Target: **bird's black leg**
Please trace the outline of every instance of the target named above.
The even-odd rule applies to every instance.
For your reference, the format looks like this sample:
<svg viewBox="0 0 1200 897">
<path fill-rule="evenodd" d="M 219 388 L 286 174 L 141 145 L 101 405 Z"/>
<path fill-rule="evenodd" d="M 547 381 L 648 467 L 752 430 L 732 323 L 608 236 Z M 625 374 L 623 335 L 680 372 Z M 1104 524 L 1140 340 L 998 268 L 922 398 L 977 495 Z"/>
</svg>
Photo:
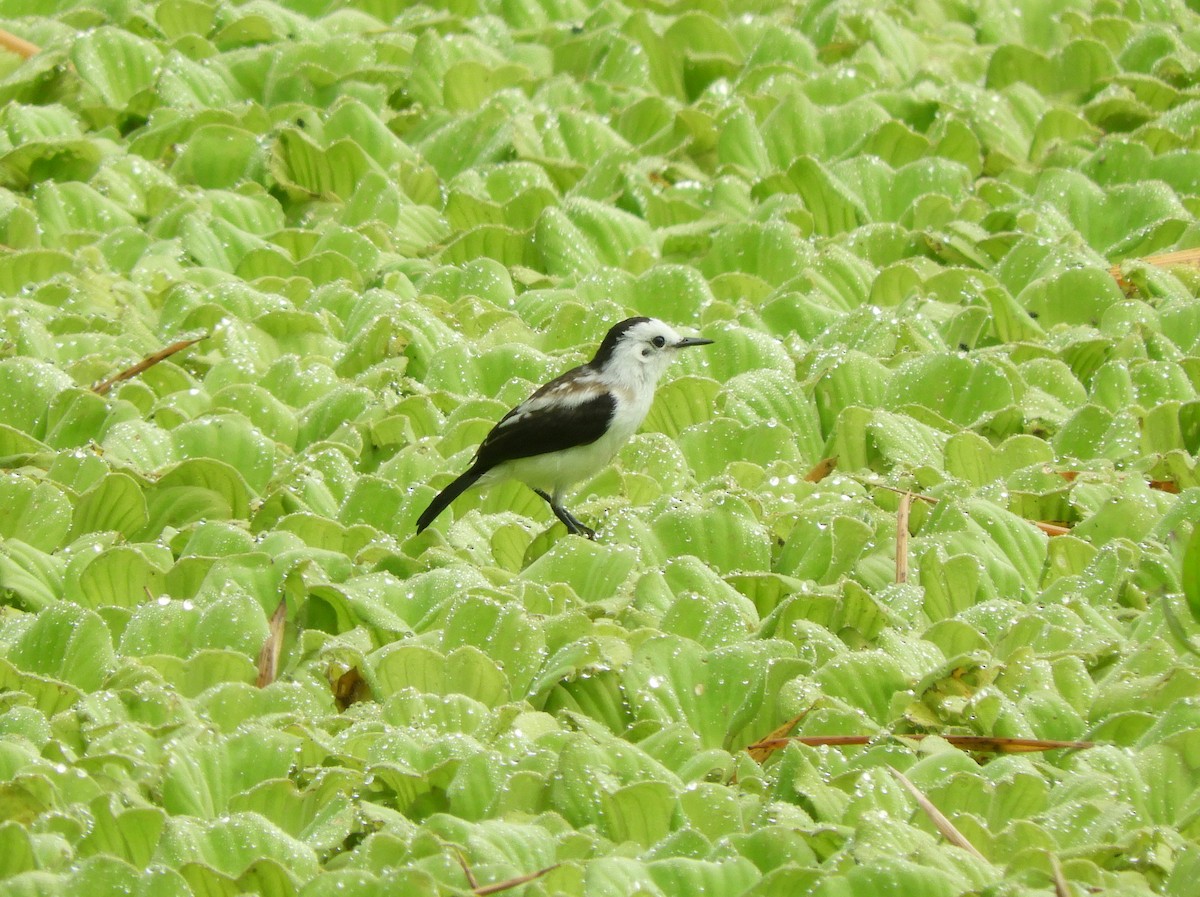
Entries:
<svg viewBox="0 0 1200 897">
<path fill-rule="evenodd" d="M 592 529 L 581 522 L 568 511 L 560 505 L 556 508 L 552 507 L 559 519 L 564 521 L 570 529 L 573 524 L 573 532 L 577 535 L 583 536 L 594 541 L 596 537 L 596 532 Z"/>
<path fill-rule="evenodd" d="M 533 490 L 548 503 L 556 516 L 566 527 L 570 533 L 583 536 L 593 541 L 596 535 L 595 531 L 583 524 L 564 507 L 542 489 Z"/>
</svg>

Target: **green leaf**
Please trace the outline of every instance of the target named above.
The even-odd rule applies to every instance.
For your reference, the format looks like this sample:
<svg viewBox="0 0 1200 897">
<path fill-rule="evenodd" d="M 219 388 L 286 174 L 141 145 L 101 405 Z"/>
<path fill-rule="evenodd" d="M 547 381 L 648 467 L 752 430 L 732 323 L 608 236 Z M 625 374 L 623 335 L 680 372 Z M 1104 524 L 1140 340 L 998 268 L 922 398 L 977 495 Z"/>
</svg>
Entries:
<svg viewBox="0 0 1200 897">
<path fill-rule="evenodd" d="M 7 477 L 0 481 L 0 504 L 7 510 L 0 524 L 0 539 L 16 538 L 39 551 L 52 552 L 63 544 L 70 525 L 70 505 L 63 493 L 52 485 L 23 478 Z"/>
<path fill-rule="evenodd" d="M 670 830 L 671 818 L 674 812 L 673 791 L 668 784 L 661 782 L 638 782 L 601 795 L 606 835 L 616 842 L 630 841 L 647 848 L 661 840 Z"/>
<path fill-rule="evenodd" d="M 966 427 L 974 426 L 1012 404 L 1015 398 L 1013 387 L 1003 370 L 993 363 L 956 354 L 926 354 L 905 364 L 894 373 L 884 401 L 888 407 L 903 409 L 908 405 L 921 405 L 956 425 Z"/>
<path fill-rule="evenodd" d="M 180 752 L 165 772 L 163 782 L 163 806 L 170 813 L 211 819 L 226 813 L 230 798 L 266 781 L 278 780 L 287 774 L 289 756 L 297 746 L 296 737 L 260 728 L 247 728 L 227 736 L 193 736 L 185 751 Z"/>
<path fill-rule="evenodd" d="M 832 583 L 849 573 L 875 536 L 874 528 L 860 519 L 839 514 L 829 517 L 819 511 L 814 515 L 807 515 L 798 522 L 781 549 L 776 567 L 779 572 L 801 579 L 807 579 L 822 583 Z"/>
<path fill-rule="evenodd" d="M 762 369 L 777 371 L 789 375 L 794 374 L 794 363 L 778 341 L 761 332 L 749 328 L 728 326 L 724 328 L 706 328 L 705 336 L 714 340 L 715 346 L 692 349 L 678 357 L 673 366 L 675 371 L 711 378 L 725 384 L 739 374 Z"/>
<path fill-rule="evenodd" d="M 637 278 L 633 286 L 633 296 L 630 304 L 642 314 L 663 319 L 674 324 L 685 325 L 688 321 L 698 319 L 701 312 L 713 297 L 709 284 L 696 268 L 684 265 L 658 264 Z"/>
<path fill-rule="evenodd" d="M 688 857 L 674 857 L 649 863 L 648 868 L 655 883 L 666 893 L 747 893 L 760 878 L 761 873 L 748 858 L 739 857 L 734 862 L 720 862 Z"/>
<path fill-rule="evenodd" d="M 14 821 L 7 821 L 0 825 L 0 878 L 7 879 L 11 877 L 37 868 L 31 838 L 25 827 Z"/>
<path fill-rule="evenodd" d="M 1120 290 L 1108 272 L 1093 268 L 1077 268 L 1051 274 L 1033 281 L 1017 296 L 1017 300 L 1028 312 L 1037 316 L 1039 324 L 1049 327 L 1058 324 L 1098 324 L 1104 312 L 1123 297 Z"/>
<path fill-rule="evenodd" d="M 96 140 L 49 138 L 25 142 L 0 156 L 0 184 L 15 189 L 26 190 L 49 175 L 63 181 L 89 178 L 94 175 L 106 154 L 108 147 Z M 40 260 L 45 264 L 45 257 Z"/>
<path fill-rule="evenodd" d="M 443 695 L 464 695 L 478 701 L 485 706 L 496 706 L 510 699 L 509 685 L 503 672 L 486 654 L 469 646 L 460 647 L 448 655 L 414 644 L 398 643 L 373 654 L 368 662 L 373 690 L 382 697 L 398 694 L 410 689 L 422 694 Z"/>
<path fill-rule="evenodd" d="M 129 212 L 88 185 L 76 182 L 47 182 L 38 185 L 34 193 L 36 211 L 43 230 L 53 243 L 57 243 L 75 232 L 105 233 L 119 227 L 135 224 L 135 219 Z"/>
<path fill-rule="evenodd" d="M 725 414 L 745 423 L 761 422 L 788 427 L 801 459 L 814 461 L 818 459 L 823 447 L 819 417 L 815 402 L 804 393 L 794 388 L 794 382 L 783 372 L 764 370 L 748 372 L 737 376 L 726 382 L 723 388 Z"/>
<path fill-rule="evenodd" d="M 121 636 L 120 651 L 123 655 L 167 654 L 187 660 L 198 650 L 227 648 L 252 657 L 257 656 L 268 635 L 267 615 L 255 598 L 236 586 L 221 589 L 220 595 L 173 601 L 162 595 L 152 603 L 144 603 L 135 610 Z"/>
<path fill-rule="evenodd" d="M 970 431 L 962 431 L 951 437 L 945 444 L 945 464 L 947 473 L 967 480 L 977 486 L 982 486 L 1005 478 L 1015 471 L 1036 465 L 1052 463 L 1054 457 L 1052 448 L 1041 439 L 1024 434 L 1012 436 L 998 447 L 993 447 L 986 439 Z"/>
<path fill-rule="evenodd" d="M 636 650 L 633 662 L 620 674 L 625 694 L 637 719 L 656 721 L 664 727 L 672 720 L 685 719 L 699 737 L 702 746 L 734 750 L 746 743 L 763 707 L 765 686 L 771 662 L 791 653 L 780 643 L 767 641 L 747 642 L 709 652 L 690 640 L 677 636 L 661 635 L 650 638 Z"/>
<path fill-rule="evenodd" d="M 717 156 L 721 163 L 737 167 L 749 174 L 765 174 L 771 169 L 766 146 L 763 141 L 753 116 L 747 108 L 739 102 L 730 106 L 718 120 Z"/>
<path fill-rule="evenodd" d="M 48 412 L 45 438 L 48 443 L 58 448 L 77 448 L 95 441 L 104 428 L 114 417 L 112 408 L 103 398 L 91 390 L 73 389 L 61 392 L 56 396 Z"/>
<path fill-rule="evenodd" d="M 1195 526 L 1184 553 L 1181 575 L 1185 596 L 1194 618 L 1200 622 L 1200 526 Z"/>
<path fill-rule="evenodd" d="M 98 615 L 68 602 L 59 602 L 41 611 L 31 625 L 12 645 L 7 657 L 19 669 L 56 679 L 89 691 L 97 689 L 114 662 L 114 652 L 108 629 Z"/>
<path fill-rule="evenodd" d="M 711 249 L 701 262 L 701 270 L 710 277 L 729 272 L 741 272 L 756 275 L 771 285 L 778 286 L 803 273 L 812 263 L 813 251 L 795 232 L 794 228 L 779 222 L 757 223 L 750 222 L 722 227 L 714 236 Z"/>
<path fill-rule="evenodd" d="M 715 398 L 721 387 L 715 380 L 697 377 L 680 377 L 662 386 L 656 391 L 654 404 L 643 425 L 643 430 L 663 433 L 674 438 L 687 428 L 710 419 L 714 412 Z"/>
<path fill-rule="evenodd" d="M 654 518 L 653 531 L 667 556 L 692 555 L 703 558 L 715 569 L 724 572 L 765 569 L 768 565 L 770 549 L 766 531 L 745 502 L 734 496 L 715 494 L 704 505 L 694 504 L 667 507 Z"/>
<path fill-rule="evenodd" d="M 355 828 L 357 820 L 354 806 L 349 797 L 330 788 L 311 788 L 301 792 L 294 783 L 286 779 L 267 779 L 255 786 L 234 796 L 230 802 L 231 812 L 252 812 L 262 816 L 291 836 L 304 842 L 315 850 L 328 850 L 338 848 Z"/>
<path fill-rule="evenodd" d="M 206 519 L 242 519 L 248 515 L 250 494 L 245 481 L 236 469 L 223 461 L 203 457 L 180 462 L 171 468 L 145 491 L 148 519 L 143 531 L 148 535 L 158 534 L 165 526 L 180 527 L 188 523 Z"/>
<path fill-rule="evenodd" d="M 35 438 L 40 438 L 44 435 L 48 407 L 55 396 L 72 385 L 69 377 L 51 365 L 26 357 L 0 358 L 0 420 Z"/>
<path fill-rule="evenodd" d="M 275 444 L 239 415 L 208 416 L 182 425 L 171 431 L 178 455 L 183 458 L 203 459 L 217 457 L 238 471 L 252 490 L 261 491 L 273 476 L 276 460 Z M 195 480 L 193 475 L 187 480 Z"/>
<path fill-rule="evenodd" d="M 163 56 L 155 45 L 128 32 L 112 27 L 102 27 L 84 33 L 77 38 L 71 50 L 71 60 L 83 80 L 93 88 L 107 105 L 119 109 L 127 108 L 135 96 L 152 87 Z"/>
<path fill-rule="evenodd" d="M 347 199 L 352 196 L 359 181 L 368 174 L 378 171 L 376 164 L 358 144 L 348 139 L 335 140 L 323 149 L 302 131 L 290 127 L 280 132 L 272 149 L 270 168 L 275 177 L 285 186 L 309 195 Z"/>
<path fill-rule="evenodd" d="M 439 260 L 452 264 L 462 264 L 481 258 L 491 259 L 510 267 L 531 265 L 535 259 L 529 233 L 501 224 L 482 224 L 462 231 L 449 240 L 438 256 Z"/>
<path fill-rule="evenodd" d="M 289 448 L 294 448 L 299 428 L 296 415 L 290 407 L 273 396 L 257 383 L 234 383 L 216 391 L 212 396 L 213 411 L 230 410 L 241 414 L 260 432 L 275 442 Z"/>
<path fill-rule="evenodd" d="M 142 485 L 129 474 L 114 472 L 106 475 L 81 494 L 75 505 L 71 531 L 74 537 L 94 532 L 116 531 L 127 537 L 142 529 L 147 522 L 148 512 Z"/>
<path fill-rule="evenodd" d="M 210 32 L 214 19 L 214 10 L 199 0 L 167 0 L 155 9 L 155 21 L 171 39 L 187 35 L 204 36 Z"/>
<path fill-rule="evenodd" d="M 619 593 L 631 574 L 637 561 L 636 553 L 620 546 L 602 546 L 586 540 L 560 540 L 551 549 L 525 568 L 521 574 L 521 579 L 548 584 L 561 583 L 570 587 L 579 598 L 586 602 L 599 601 Z"/>
<path fill-rule="evenodd" d="M 101 552 L 89 560 L 80 572 L 78 582 L 82 603 L 91 608 L 114 606 L 133 608 L 163 592 L 165 578 L 162 571 L 154 567 L 142 553 L 129 546 L 117 546 Z"/>
<path fill-rule="evenodd" d="M 1057 206 L 1096 251 L 1125 254 L 1120 249 L 1130 235 L 1165 219 L 1183 215 L 1174 191 L 1160 182 L 1148 182 L 1114 187 L 1110 190 L 1104 190 L 1082 174 L 1062 169 L 1051 169 L 1041 177 L 1036 193 L 1037 197 Z"/>
<path fill-rule="evenodd" d="M 258 135 L 239 127 L 215 123 L 198 128 L 181 148 L 171 167 L 171 173 L 184 183 L 191 183 L 206 189 L 233 188 L 244 181 L 262 179 L 266 170 L 267 156 Z"/>
<path fill-rule="evenodd" d="M 317 872 L 317 860 L 312 850 L 255 813 L 238 813 L 200 822 L 185 816 L 172 818 L 159 846 L 159 855 L 163 862 L 175 867 L 183 867 L 185 878 L 190 876 L 185 864 L 194 863 L 202 869 L 228 876 L 238 876 L 250 871 L 255 864 L 272 863 L 282 867 L 284 877 L 306 881 Z M 197 876 L 197 881 L 208 881 L 208 875 Z"/>
<path fill-rule="evenodd" d="M 90 805 L 92 825 L 87 834 L 79 843 L 79 853 L 84 856 L 116 856 L 139 868 L 144 868 L 151 860 L 165 824 L 166 815 L 161 809 L 154 807 L 143 807 L 115 810 L 108 795 L 94 799 Z"/>
<path fill-rule="evenodd" d="M 447 663 L 461 645 L 465 650 L 463 656 L 471 669 L 479 663 L 478 654 L 486 655 L 488 665 L 494 662 L 500 666 L 514 695 L 527 693 L 542 662 L 546 649 L 544 631 L 523 610 L 509 605 L 502 605 L 487 596 L 469 594 L 456 600 L 447 608 L 441 635 L 441 643 L 448 652 Z M 491 690 L 493 686 L 483 674 L 472 673 L 471 678 L 485 684 Z"/>
<path fill-rule="evenodd" d="M 0 546 L 0 587 L 11 592 L 27 607 L 36 610 L 52 605 L 61 598 L 63 591 L 63 571 L 65 564 L 61 558 L 38 550 L 15 538 L 7 538 Z"/>
<path fill-rule="evenodd" d="M 814 396 L 824 432 L 829 432 L 842 409 L 852 406 L 867 408 L 877 407 L 882 404 L 891 374 L 881 363 L 865 354 L 851 350 L 835 360 L 822 371 L 814 387 Z"/>
</svg>

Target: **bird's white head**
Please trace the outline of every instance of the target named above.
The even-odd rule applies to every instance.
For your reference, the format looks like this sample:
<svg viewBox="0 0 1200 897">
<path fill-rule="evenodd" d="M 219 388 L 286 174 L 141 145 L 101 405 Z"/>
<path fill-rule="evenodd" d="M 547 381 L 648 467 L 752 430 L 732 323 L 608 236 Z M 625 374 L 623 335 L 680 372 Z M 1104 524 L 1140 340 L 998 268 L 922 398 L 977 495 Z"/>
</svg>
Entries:
<svg viewBox="0 0 1200 897">
<path fill-rule="evenodd" d="M 654 386 L 679 348 L 711 344 L 713 340 L 696 337 L 683 337 L 661 320 L 645 317 L 628 318 L 613 326 L 603 340 L 590 366 L 613 380 L 633 384 Z"/>
</svg>

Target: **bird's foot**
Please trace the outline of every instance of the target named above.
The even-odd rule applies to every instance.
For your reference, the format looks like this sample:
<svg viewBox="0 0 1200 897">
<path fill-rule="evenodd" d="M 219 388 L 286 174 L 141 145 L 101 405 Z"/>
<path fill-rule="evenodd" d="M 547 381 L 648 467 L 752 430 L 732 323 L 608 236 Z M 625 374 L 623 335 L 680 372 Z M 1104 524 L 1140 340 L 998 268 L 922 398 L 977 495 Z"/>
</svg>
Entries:
<svg viewBox="0 0 1200 897">
<path fill-rule="evenodd" d="M 585 537 L 590 540 L 594 541 L 596 537 L 596 532 L 592 529 L 581 522 L 569 512 L 562 508 L 562 513 L 558 515 L 560 520 L 564 523 L 570 533 Z"/>
<path fill-rule="evenodd" d="M 534 490 L 538 495 L 547 501 L 555 515 L 572 534 L 582 536 L 594 541 L 596 537 L 596 532 L 582 523 L 564 507 L 556 502 L 552 496 L 541 490 Z"/>
</svg>

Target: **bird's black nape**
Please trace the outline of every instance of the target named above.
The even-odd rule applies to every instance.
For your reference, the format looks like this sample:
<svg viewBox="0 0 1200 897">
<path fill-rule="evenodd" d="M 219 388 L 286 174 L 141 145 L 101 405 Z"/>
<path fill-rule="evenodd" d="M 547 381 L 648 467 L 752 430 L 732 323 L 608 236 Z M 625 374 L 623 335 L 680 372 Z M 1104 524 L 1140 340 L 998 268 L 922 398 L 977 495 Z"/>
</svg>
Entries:
<svg viewBox="0 0 1200 897">
<path fill-rule="evenodd" d="M 602 367 L 612 357 L 618 343 L 628 330 L 637 325 L 652 320 L 648 317 L 641 316 L 626 319 L 613 326 L 607 333 L 590 363 L 591 367 Z"/>
</svg>

